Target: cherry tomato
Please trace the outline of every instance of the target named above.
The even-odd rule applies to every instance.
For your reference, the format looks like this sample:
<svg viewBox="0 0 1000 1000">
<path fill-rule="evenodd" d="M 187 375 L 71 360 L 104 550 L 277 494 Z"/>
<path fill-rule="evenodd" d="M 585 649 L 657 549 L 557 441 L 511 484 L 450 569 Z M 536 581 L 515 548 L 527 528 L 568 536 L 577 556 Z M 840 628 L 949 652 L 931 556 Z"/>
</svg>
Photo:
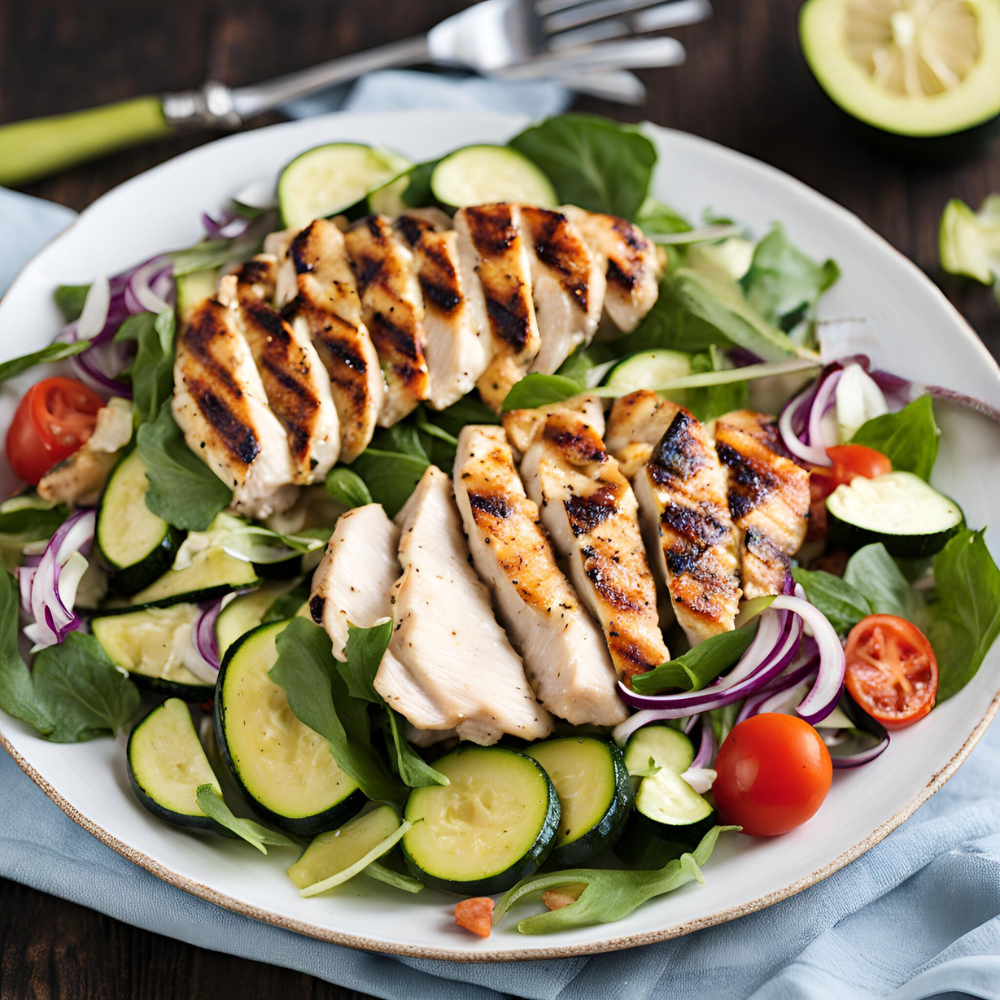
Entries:
<svg viewBox="0 0 1000 1000">
<path fill-rule="evenodd" d="M 938 687 L 938 664 L 930 643 L 918 628 L 904 619 L 890 615 L 879 614 L 863 618 L 849 633 L 846 645 L 846 667 L 845 686 L 852 697 L 862 709 L 888 729 L 897 729 L 910 725 L 926 716 L 934 706 Z"/>
<path fill-rule="evenodd" d="M 828 750 L 816 730 L 798 717 L 784 714 L 765 713 L 748 718 L 733 728 L 720 748 L 715 767 L 718 776 L 711 790 L 719 812 L 726 821 L 742 826 L 744 833 L 756 836 L 776 836 L 803 824 L 816 813 L 828 793 L 832 779 L 832 764 Z"/>
<path fill-rule="evenodd" d="M 836 445 L 826 449 L 826 453 L 833 463 L 831 468 L 816 467 L 812 470 L 811 483 L 815 483 L 817 488 L 823 499 L 831 493 L 840 485 L 850 483 L 855 477 L 873 478 L 893 471 L 890 459 L 876 450 L 858 444 Z"/>
<path fill-rule="evenodd" d="M 104 404 L 100 397 L 81 382 L 65 377 L 52 377 L 41 381 L 30 388 L 21 400 L 7 434 L 6 451 L 11 467 L 18 476 L 30 483 L 37 484 L 44 474 L 61 461 L 79 449 L 93 433 L 97 412 Z"/>
</svg>

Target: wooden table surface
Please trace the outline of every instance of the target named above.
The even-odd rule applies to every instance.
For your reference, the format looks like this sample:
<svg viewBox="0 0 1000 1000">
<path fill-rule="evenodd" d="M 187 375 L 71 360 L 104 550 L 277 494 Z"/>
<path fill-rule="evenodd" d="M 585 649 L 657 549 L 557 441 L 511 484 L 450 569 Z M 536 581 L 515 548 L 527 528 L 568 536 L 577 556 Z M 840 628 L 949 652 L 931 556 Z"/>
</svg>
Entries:
<svg viewBox="0 0 1000 1000">
<path fill-rule="evenodd" d="M 49 114 L 139 94 L 189 88 L 210 77 L 239 84 L 269 77 L 345 53 L 424 31 L 443 17 L 467 5 L 460 0 L 366 0 L 360 5 L 328 0 L 176 0 L 168 4 L 120 0 L 0 2 L 0 122 Z M 844 117 L 825 100 L 807 71 L 797 44 L 797 0 L 716 0 L 715 19 L 675 33 L 688 47 L 689 61 L 681 68 L 643 73 L 650 97 L 643 109 L 626 109 L 594 101 L 579 101 L 577 107 L 635 120 L 643 118 L 710 138 L 777 166 L 849 208 L 938 281 L 937 224 L 946 200 L 957 196 L 976 207 L 989 192 L 1000 191 L 1000 144 L 974 161 L 933 165 L 909 165 L 865 147 Z M 209 952 L 144 931 L 12 883 L 0 882 L 0 998 L 195 999 L 225 994 L 230 1000 L 294 996 L 347 999 L 362 995 L 293 972 Z M 25 189 L 80 209 L 114 185 L 200 142 L 190 137 L 127 152 Z M 941 280 L 942 286 L 996 355 L 1000 353 L 1000 309 L 987 289 Z"/>
</svg>

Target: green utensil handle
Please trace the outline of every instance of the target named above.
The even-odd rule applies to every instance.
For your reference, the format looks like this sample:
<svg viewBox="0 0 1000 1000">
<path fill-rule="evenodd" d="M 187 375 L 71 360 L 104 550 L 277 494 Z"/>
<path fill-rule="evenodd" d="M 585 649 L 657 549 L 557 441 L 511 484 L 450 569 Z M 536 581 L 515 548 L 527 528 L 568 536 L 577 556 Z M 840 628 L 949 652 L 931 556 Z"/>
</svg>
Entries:
<svg viewBox="0 0 1000 1000">
<path fill-rule="evenodd" d="M 59 172 L 77 164 L 101 157 L 112 152 L 169 135 L 172 131 L 164 116 L 160 99 L 156 97 L 140 97 L 78 112 L 0 125 L 0 186 L 21 185 Z"/>
</svg>

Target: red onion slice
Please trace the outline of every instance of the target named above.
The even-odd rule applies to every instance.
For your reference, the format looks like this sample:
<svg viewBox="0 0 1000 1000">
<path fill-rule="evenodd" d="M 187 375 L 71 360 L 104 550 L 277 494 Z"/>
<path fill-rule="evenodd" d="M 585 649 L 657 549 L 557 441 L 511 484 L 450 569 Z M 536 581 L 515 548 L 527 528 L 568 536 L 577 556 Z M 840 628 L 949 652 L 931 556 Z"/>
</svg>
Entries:
<svg viewBox="0 0 1000 1000">
<path fill-rule="evenodd" d="M 698 751 L 690 766 L 691 769 L 699 769 L 712 767 L 718 748 L 713 725 L 711 719 L 706 715 L 701 715 L 701 726 L 700 743 Z"/>
<path fill-rule="evenodd" d="M 133 313 L 150 312 L 157 314 L 171 310 L 171 306 L 153 290 L 152 282 L 163 273 L 165 266 L 164 258 L 153 258 L 133 271 L 126 284 L 126 303 L 131 296 L 139 308 L 129 308 Z M 166 263 L 166 269 L 171 270 L 170 265 Z"/>
<path fill-rule="evenodd" d="M 223 599 L 201 605 L 201 612 L 192 629 L 192 642 L 195 650 L 213 673 L 204 675 L 198 674 L 200 678 L 213 683 L 221 665 L 218 654 L 218 648 L 215 630 L 215 622 L 223 606 Z"/>
<path fill-rule="evenodd" d="M 111 291 L 109 279 L 103 276 L 95 279 L 87 293 L 82 311 L 76 323 L 76 339 L 94 340 L 103 331 L 107 323 L 111 304 Z"/>
</svg>

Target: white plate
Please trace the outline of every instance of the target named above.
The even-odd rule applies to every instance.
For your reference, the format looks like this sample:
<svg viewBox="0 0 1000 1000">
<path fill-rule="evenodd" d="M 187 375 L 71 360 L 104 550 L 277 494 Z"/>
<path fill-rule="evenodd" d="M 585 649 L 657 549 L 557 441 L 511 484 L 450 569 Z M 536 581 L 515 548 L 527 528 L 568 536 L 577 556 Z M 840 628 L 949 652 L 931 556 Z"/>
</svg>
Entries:
<svg viewBox="0 0 1000 1000">
<path fill-rule="evenodd" d="M 550 957 L 621 948 L 675 936 L 761 908 L 819 881 L 876 843 L 949 778 L 984 731 L 998 706 L 1000 649 L 994 649 L 972 683 L 918 726 L 895 735 L 888 751 L 869 767 L 837 774 L 830 794 L 817 817 L 800 829 L 772 841 L 724 836 L 706 870 L 707 881 L 654 900 L 618 923 L 543 937 L 521 937 L 510 918 L 485 941 L 454 928 L 451 899 L 428 889 L 414 897 L 361 878 L 330 896 L 302 900 L 283 872 L 289 853 L 276 848 L 266 860 L 248 846 L 184 833 L 156 820 L 138 804 L 128 789 L 122 741 L 100 740 L 72 747 L 46 743 L 17 721 L 0 718 L 5 745 L 21 765 L 70 816 L 108 844 L 171 883 L 236 911 L 326 940 L 398 954 L 468 960 Z M 823 300 L 822 315 L 829 319 L 863 318 L 849 329 L 855 344 L 897 374 L 958 389 L 1000 408 L 1000 380 L 995 362 L 932 283 L 855 217 L 782 173 L 705 140 L 650 126 L 660 153 L 654 193 L 693 219 L 705 208 L 743 220 L 760 234 L 775 220 L 784 221 L 794 242 L 816 258 L 835 257 L 844 276 Z M 252 131 L 203 146 L 122 185 L 84 212 L 74 226 L 33 259 L 0 304 L 0 360 L 48 343 L 60 325 L 51 297 L 55 284 L 83 282 L 124 268 L 156 252 L 190 244 L 199 236 L 199 213 L 221 206 L 247 183 L 272 176 L 296 154 L 323 141 L 357 140 L 390 146 L 422 160 L 466 143 L 503 141 L 524 123 L 511 116 L 426 112 L 334 115 Z M 934 479 L 959 501 L 973 526 L 988 524 L 1000 491 L 1000 433 L 982 417 L 938 407 L 945 437 Z M 6 427 L 18 390 L 8 385 L 0 398 L 0 427 Z M 989 536 L 996 551 L 1000 532 Z"/>
</svg>

